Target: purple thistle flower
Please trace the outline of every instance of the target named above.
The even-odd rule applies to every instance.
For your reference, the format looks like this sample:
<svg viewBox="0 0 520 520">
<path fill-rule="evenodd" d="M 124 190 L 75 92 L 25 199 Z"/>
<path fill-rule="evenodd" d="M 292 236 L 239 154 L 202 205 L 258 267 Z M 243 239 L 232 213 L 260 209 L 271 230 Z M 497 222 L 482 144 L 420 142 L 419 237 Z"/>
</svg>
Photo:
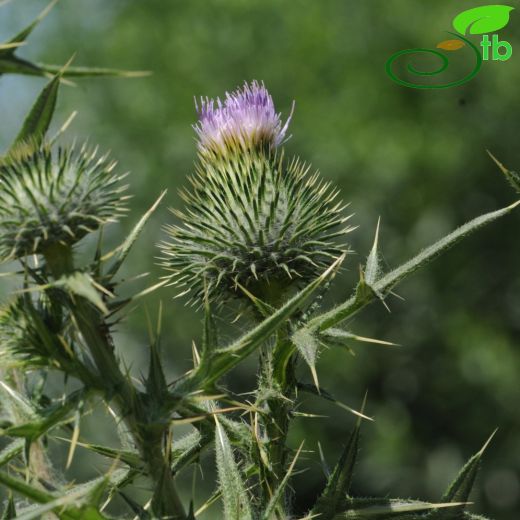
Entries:
<svg viewBox="0 0 520 520">
<path fill-rule="evenodd" d="M 276 113 L 273 100 L 263 83 L 253 81 L 250 85 L 245 82 L 243 88 L 227 94 L 223 102 L 219 97 L 215 100 L 207 98 L 201 98 L 200 106 L 196 103 L 199 120 L 197 124 L 193 126 L 197 134 L 199 150 L 204 154 L 213 152 L 218 154 L 226 151 L 229 147 L 247 149 L 265 145 L 276 147 L 284 142 L 287 129 L 292 116 L 292 111 L 284 125 L 280 113 Z"/>
</svg>

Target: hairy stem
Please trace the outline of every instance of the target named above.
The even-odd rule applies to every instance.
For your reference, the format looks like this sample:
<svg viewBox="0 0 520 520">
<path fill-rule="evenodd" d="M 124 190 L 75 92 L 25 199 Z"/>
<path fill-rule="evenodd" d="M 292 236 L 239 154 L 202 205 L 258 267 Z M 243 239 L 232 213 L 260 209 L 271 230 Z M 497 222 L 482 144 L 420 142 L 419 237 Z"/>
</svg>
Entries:
<svg viewBox="0 0 520 520">
<path fill-rule="evenodd" d="M 354 315 L 364 307 L 379 297 L 384 297 L 391 291 L 393 287 L 407 277 L 426 265 L 463 239 L 488 224 L 506 215 L 520 205 L 520 200 L 507 207 L 481 215 L 461 226 L 425 249 L 399 267 L 381 277 L 367 290 L 357 290 L 347 301 L 328 311 L 311 319 L 306 326 L 309 330 L 323 331 L 338 324 Z"/>
<path fill-rule="evenodd" d="M 274 492 L 281 484 L 286 474 L 290 450 L 286 443 L 292 418 L 292 411 L 294 407 L 296 380 L 295 370 L 296 366 L 296 359 L 288 335 L 288 331 L 281 331 L 270 359 L 271 366 L 270 373 L 270 389 L 267 404 L 269 412 L 269 417 L 266 424 L 266 432 L 269 439 L 269 457 L 272 467 L 272 477 L 268 483 L 271 491 Z M 287 487 L 283 494 L 283 506 L 288 506 L 289 500 Z"/>
<path fill-rule="evenodd" d="M 257 405 L 265 410 L 264 419 L 264 433 L 267 439 L 267 454 L 271 468 L 265 475 L 262 485 L 263 494 L 268 500 L 279 487 L 286 474 L 289 451 L 287 440 L 291 418 L 291 411 L 294 405 L 296 382 L 295 370 L 296 362 L 290 336 L 290 329 L 284 325 L 277 334 L 275 345 L 265 345 L 260 354 L 259 378 L 260 382 L 257 392 Z M 276 291 L 271 285 L 269 293 L 262 292 L 262 299 L 272 307 L 280 307 L 283 301 L 284 287 L 276 287 Z M 285 520 L 289 502 L 286 490 L 275 511 L 276 518 Z"/>
<path fill-rule="evenodd" d="M 100 379 L 104 383 L 105 399 L 116 403 L 120 414 L 129 430 L 154 483 L 153 510 L 158 515 L 177 520 L 183 520 L 187 518 L 171 472 L 168 454 L 170 448 L 163 449 L 163 443 L 167 433 L 167 425 L 153 426 L 149 425 L 149 420 L 142 394 L 134 387 L 129 378 L 122 373 L 115 355 L 112 339 L 101 312 L 83 297 L 76 296 L 69 303 L 69 309 L 85 343 L 88 347 L 99 373 Z M 45 252 L 45 261 L 55 279 L 74 272 L 72 249 L 66 246 L 54 246 Z"/>
</svg>

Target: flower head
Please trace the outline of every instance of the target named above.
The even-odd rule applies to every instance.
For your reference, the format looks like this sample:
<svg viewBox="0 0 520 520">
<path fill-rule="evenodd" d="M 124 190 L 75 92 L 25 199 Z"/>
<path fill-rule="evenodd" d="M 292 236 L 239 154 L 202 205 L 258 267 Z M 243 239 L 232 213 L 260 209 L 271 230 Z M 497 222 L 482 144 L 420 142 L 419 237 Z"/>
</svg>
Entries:
<svg viewBox="0 0 520 520">
<path fill-rule="evenodd" d="M 73 148 L 52 150 L 46 146 L 11 155 L 0 162 L 0 260 L 8 260 L 44 252 L 46 248 L 54 244 L 73 244 L 87 234 L 105 223 L 116 220 L 125 211 L 124 202 L 128 197 L 124 195 L 125 186 L 120 183 L 123 176 L 114 173 L 115 163 L 106 156 L 98 156 L 95 149 L 89 150 L 85 145 L 78 149 Z"/>
<path fill-rule="evenodd" d="M 166 229 L 169 239 L 161 244 L 164 265 L 172 283 L 191 296 L 191 302 L 201 303 L 206 292 L 212 300 L 222 302 L 231 296 L 244 297 L 243 287 L 267 302 L 269 295 L 276 287 L 295 288 L 310 281 L 320 274 L 348 248 L 344 240 L 351 228 L 344 225 L 347 219 L 342 214 L 344 206 L 337 200 L 338 192 L 322 181 L 317 174 L 308 175 L 309 168 L 297 159 L 287 163 L 280 157 L 258 153 L 248 153 L 246 158 L 242 156 L 225 161 L 219 160 L 192 179 L 192 190 L 181 193 L 186 203 L 186 211 L 174 213 L 182 220 L 182 225 L 167 225 Z"/>
<path fill-rule="evenodd" d="M 278 297 L 308 282 L 322 272 L 347 249 L 345 236 L 350 230 L 342 213 L 344 206 L 337 200 L 338 192 L 316 174 L 309 175 L 309 167 L 297 159 L 287 161 L 277 147 L 283 143 L 291 116 L 283 125 L 280 115 L 275 112 L 273 100 L 263 85 L 254 82 L 226 96 L 225 100 L 204 100 L 199 109 L 200 121 L 195 127 L 199 138 L 199 160 L 196 166 L 196 175 L 191 178 L 191 189 L 181 191 L 187 209 L 175 212 L 182 224 L 165 226 L 169 239 L 161 244 L 163 264 L 172 283 L 191 296 L 192 303 L 200 303 L 205 296 L 221 303 L 231 296 L 243 297 L 246 291 L 273 305 Z"/>
<path fill-rule="evenodd" d="M 253 81 L 250 85 L 245 82 L 243 88 L 227 94 L 223 102 L 219 97 L 215 100 L 207 98 L 203 99 L 197 107 L 199 122 L 193 126 L 198 136 L 198 146 L 202 154 L 220 154 L 229 149 L 247 149 L 265 146 L 270 147 L 277 147 L 284 141 L 292 113 L 284 124 L 281 118 L 281 114 L 276 112 L 273 100 L 263 83 Z"/>
</svg>

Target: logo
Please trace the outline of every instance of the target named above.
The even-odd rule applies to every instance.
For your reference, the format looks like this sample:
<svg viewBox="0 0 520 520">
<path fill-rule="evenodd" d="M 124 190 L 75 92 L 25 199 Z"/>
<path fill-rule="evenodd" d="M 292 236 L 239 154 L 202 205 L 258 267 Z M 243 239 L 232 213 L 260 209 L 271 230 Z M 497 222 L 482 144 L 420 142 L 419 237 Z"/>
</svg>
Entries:
<svg viewBox="0 0 520 520">
<path fill-rule="evenodd" d="M 402 86 L 418 89 L 442 89 L 459 86 L 466 83 L 475 77 L 481 68 L 483 61 L 507 61 L 512 57 L 513 49 L 509 42 L 500 40 L 498 34 L 492 34 L 508 25 L 511 11 L 515 8 L 504 5 L 487 5 L 463 11 L 454 18 L 452 24 L 456 32 L 447 31 L 453 38 L 441 42 L 436 45 L 436 49 L 423 48 L 405 49 L 394 54 L 386 61 L 386 72 L 392 80 Z M 462 79 L 455 79 L 442 83 L 429 83 L 427 79 L 448 71 L 450 61 L 447 54 L 464 49 L 466 60 L 468 56 L 472 67 Z M 412 62 L 408 61 L 407 65 L 398 62 L 407 62 L 403 57 L 418 56 L 434 58 L 438 64 L 436 68 L 427 70 L 418 67 Z M 482 35 L 481 41 L 477 44 L 470 40 L 470 35 Z M 402 77 L 417 77 L 417 83 Z M 400 64 L 401 68 L 396 72 Z M 418 81 L 421 77 L 423 82 Z"/>
</svg>

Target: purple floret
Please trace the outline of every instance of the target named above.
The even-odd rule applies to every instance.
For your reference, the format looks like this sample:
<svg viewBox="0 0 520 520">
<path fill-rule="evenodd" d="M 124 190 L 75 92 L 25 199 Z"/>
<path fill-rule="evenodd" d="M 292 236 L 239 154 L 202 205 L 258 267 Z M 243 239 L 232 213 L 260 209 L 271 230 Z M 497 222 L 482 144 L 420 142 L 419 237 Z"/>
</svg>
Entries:
<svg viewBox="0 0 520 520">
<path fill-rule="evenodd" d="M 283 143 L 290 120 L 292 116 L 292 111 L 284 125 L 280 113 L 276 113 L 272 97 L 263 84 L 253 81 L 250 85 L 245 82 L 244 87 L 226 95 L 225 100 L 201 99 L 200 106 L 196 104 L 199 120 L 194 128 L 198 136 L 200 152 L 223 152 L 227 149 L 235 147 L 248 148 L 265 145 L 276 147 Z"/>
</svg>

